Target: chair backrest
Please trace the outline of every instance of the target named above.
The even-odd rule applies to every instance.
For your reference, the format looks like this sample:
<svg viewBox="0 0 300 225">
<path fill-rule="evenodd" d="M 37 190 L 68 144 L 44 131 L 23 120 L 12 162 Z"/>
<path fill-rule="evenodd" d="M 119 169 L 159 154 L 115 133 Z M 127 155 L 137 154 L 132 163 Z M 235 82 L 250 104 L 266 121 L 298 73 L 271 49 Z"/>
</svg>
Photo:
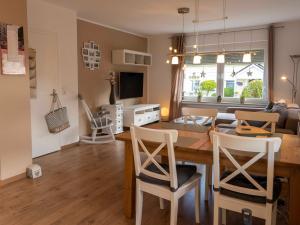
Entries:
<svg viewBox="0 0 300 225">
<path fill-rule="evenodd" d="M 215 122 L 218 112 L 218 110 L 216 109 L 195 108 L 188 107 L 184 107 L 183 109 L 182 107 L 182 114 L 184 119 L 184 123 L 187 123 L 187 119 L 191 119 L 195 125 L 201 125 L 202 126 L 206 124 L 210 119 L 211 121 L 211 126 L 214 127 L 215 127 Z M 197 117 L 206 117 L 206 119 L 200 122 L 202 123 L 198 124 L 200 123 L 197 123 Z"/>
<path fill-rule="evenodd" d="M 88 119 L 93 126 L 97 127 L 97 123 L 91 111 L 86 102 L 81 95 L 78 95 L 79 100 L 82 105 L 85 112 L 88 118 Z"/>
<path fill-rule="evenodd" d="M 245 123 L 248 127 L 249 125 L 250 124 L 246 121 L 256 121 L 265 122 L 267 123 L 263 124 L 261 128 L 266 129 L 271 123 L 271 133 L 275 133 L 276 126 L 276 122 L 277 124 L 279 118 L 279 114 L 277 113 L 258 112 L 240 111 L 236 111 L 235 114 L 236 118 L 238 121 L 238 125 L 242 125 L 242 123 Z"/>
<path fill-rule="evenodd" d="M 265 198 L 272 201 L 273 195 L 273 189 L 274 167 L 274 156 L 275 152 L 278 152 L 281 144 L 281 139 L 278 137 L 268 138 L 243 137 L 239 136 L 226 134 L 213 131 L 212 133 L 213 139 L 213 155 L 214 177 L 214 188 L 218 190 L 222 188 L 232 191 L 241 193 L 249 195 L 267 197 Z M 253 177 L 246 171 L 247 169 L 265 156 L 267 156 L 267 184 L 266 188 L 263 187 L 255 181 Z M 224 153 L 223 154 L 236 168 L 236 170 L 221 180 L 220 177 L 220 160 L 225 159 L 220 157 L 220 153 Z M 256 189 L 247 188 L 234 185 L 229 183 L 231 179 L 235 177 L 241 173 Z M 241 152 L 245 152 L 254 155 L 249 161 L 242 165 L 236 159 L 232 153 L 238 154 Z"/>
<path fill-rule="evenodd" d="M 163 130 L 153 129 L 131 126 L 130 128 L 131 134 L 134 157 L 136 176 L 140 176 L 141 173 L 147 176 L 164 181 L 170 181 L 170 187 L 174 189 L 178 189 L 178 184 L 176 166 L 175 155 L 174 150 L 173 143 L 177 142 L 178 132 L 175 130 Z M 156 160 L 155 156 L 157 156 L 164 147 L 167 147 L 169 170 L 170 171 L 166 171 Z M 153 151 L 149 151 L 145 145 L 143 141 L 159 143 L 159 146 Z M 159 173 L 154 172 L 147 169 L 150 164 L 154 164 L 158 169 Z M 146 155 L 146 159 L 143 163 L 141 160 L 140 153 L 140 148 Z"/>
</svg>

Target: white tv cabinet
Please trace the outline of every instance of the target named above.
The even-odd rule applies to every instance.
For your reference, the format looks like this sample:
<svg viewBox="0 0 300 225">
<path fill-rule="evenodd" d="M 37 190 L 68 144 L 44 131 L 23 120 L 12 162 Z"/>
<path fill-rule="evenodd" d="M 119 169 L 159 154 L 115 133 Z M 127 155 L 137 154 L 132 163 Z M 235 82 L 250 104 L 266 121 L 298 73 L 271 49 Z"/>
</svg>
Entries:
<svg viewBox="0 0 300 225">
<path fill-rule="evenodd" d="M 160 105 L 158 104 L 136 104 L 138 105 L 127 106 L 129 107 L 124 107 L 124 112 L 123 110 L 124 116 L 124 122 L 123 120 L 124 127 L 130 127 L 132 124 L 136 126 L 142 126 L 150 123 L 155 122 L 160 120 Z"/>
</svg>

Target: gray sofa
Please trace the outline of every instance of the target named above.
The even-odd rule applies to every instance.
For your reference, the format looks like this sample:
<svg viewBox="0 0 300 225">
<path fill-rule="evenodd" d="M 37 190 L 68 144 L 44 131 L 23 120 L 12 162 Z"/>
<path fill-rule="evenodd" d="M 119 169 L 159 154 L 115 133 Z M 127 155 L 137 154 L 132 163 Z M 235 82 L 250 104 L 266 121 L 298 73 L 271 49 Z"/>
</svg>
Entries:
<svg viewBox="0 0 300 225">
<path fill-rule="evenodd" d="M 298 120 L 299 122 L 298 113 L 300 112 L 300 108 L 287 108 L 287 115 L 285 119 L 284 124 L 282 127 L 277 127 L 276 130 L 277 133 L 293 134 L 297 134 Z M 234 122 L 235 121 L 235 117 L 234 115 L 235 111 L 264 111 L 264 108 L 259 108 L 233 107 L 229 107 L 226 109 L 226 113 L 219 113 L 217 118 L 216 121 L 216 125 L 221 124 L 230 124 Z"/>
</svg>

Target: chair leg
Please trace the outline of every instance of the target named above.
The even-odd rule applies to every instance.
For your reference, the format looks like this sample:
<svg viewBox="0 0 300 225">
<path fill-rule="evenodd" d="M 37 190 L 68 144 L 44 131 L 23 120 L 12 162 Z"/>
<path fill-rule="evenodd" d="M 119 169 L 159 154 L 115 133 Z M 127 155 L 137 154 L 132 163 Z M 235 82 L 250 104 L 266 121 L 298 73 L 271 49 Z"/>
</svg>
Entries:
<svg viewBox="0 0 300 225">
<path fill-rule="evenodd" d="M 171 206 L 170 221 L 170 225 L 177 225 L 177 218 L 178 214 L 177 216 L 178 210 L 178 199 L 173 195 L 171 199 Z"/>
<path fill-rule="evenodd" d="M 266 205 L 266 212 L 265 225 L 272 225 L 272 215 L 273 217 L 272 212 L 272 204 L 268 203 Z"/>
<path fill-rule="evenodd" d="M 205 165 L 205 186 L 204 184 L 205 190 L 205 201 L 208 201 L 209 197 L 209 192 L 210 186 L 209 186 L 211 174 L 210 166 L 209 165 Z"/>
<path fill-rule="evenodd" d="M 222 207 L 222 225 L 226 225 L 226 209 L 223 209 Z"/>
<path fill-rule="evenodd" d="M 272 225 L 276 225 L 277 215 L 277 200 L 274 204 L 273 208 L 272 217 Z"/>
<path fill-rule="evenodd" d="M 97 133 L 97 129 L 93 129 L 92 132 L 92 141 L 95 142 L 96 141 Z"/>
<path fill-rule="evenodd" d="M 137 183 L 136 192 L 136 225 L 141 225 L 142 220 L 142 216 L 143 202 L 143 193 L 144 192 L 140 191 L 139 185 Z"/>
<path fill-rule="evenodd" d="M 115 140 L 115 137 L 112 130 L 112 126 L 110 126 L 109 129 L 110 134 L 112 138 L 112 140 Z"/>
<path fill-rule="evenodd" d="M 161 210 L 165 209 L 164 199 L 163 198 L 159 198 L 160 208 Z"/>
<path fill-rule="evenodd" d="M 198 223 L 199 225 L 200 221 L 200 186 L 198 181 L 197 184 L 195 187 L 195 217 L 196 223 Z"/>
<path fill-rule="evenodd" d="M 214 210 L 213 221 L 213 225 L 219 225 L 219 208 L 217 203 L 218 201 L 218 193 L 215 192 L 214 199 Z"/>
</svg>

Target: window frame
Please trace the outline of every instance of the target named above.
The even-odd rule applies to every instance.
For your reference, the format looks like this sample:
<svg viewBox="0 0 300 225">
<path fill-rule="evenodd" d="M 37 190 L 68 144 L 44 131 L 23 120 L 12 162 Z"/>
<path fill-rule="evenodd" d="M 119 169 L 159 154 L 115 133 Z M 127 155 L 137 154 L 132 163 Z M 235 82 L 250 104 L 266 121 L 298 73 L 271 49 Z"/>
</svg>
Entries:
<svg viewBox="0 0 300 225">
<path fill-rule="evenodd" d="M 263 50 L 264 52 L 264 62 L 263 91 L 263 97 L 262 99 L 252 98 L 247 98 L 245 102 L 247 104 L 258 105 L 267 104 L 269 98 L 269 94 L 268 89 L 269 89 L 269 85 L 268 78 L 269 80 L 268 71 L 268 49 L 265 47 L 261 47 L 256 49 L 251 49 L 254 50 Z M 223 96 L 224 88 L 224 72 L 226 63 L 221 64 L 216 63 L 217 67 L 217 82 L 216 95 L 222 97 L 222 102 L 225 103 L 240 104 L 240 98 L 229 97 L 225 97 Z M 182 94 L 182 102 L 193 102 L 197 103 L 197 97 L 188 96 L 184 96 L 184 94 Z M 217 98 L 215 97 L 202 97 L 202 101 L 201 102 L 213 103 L 217 102 Z M 182 85 L 182 91 L 184 87 L 184 86 L 183 82 Z M 247 52 L 247 49 L 243 50 Z M 228 54 L 231 51 L 227 51 Z"/>
</svg>

